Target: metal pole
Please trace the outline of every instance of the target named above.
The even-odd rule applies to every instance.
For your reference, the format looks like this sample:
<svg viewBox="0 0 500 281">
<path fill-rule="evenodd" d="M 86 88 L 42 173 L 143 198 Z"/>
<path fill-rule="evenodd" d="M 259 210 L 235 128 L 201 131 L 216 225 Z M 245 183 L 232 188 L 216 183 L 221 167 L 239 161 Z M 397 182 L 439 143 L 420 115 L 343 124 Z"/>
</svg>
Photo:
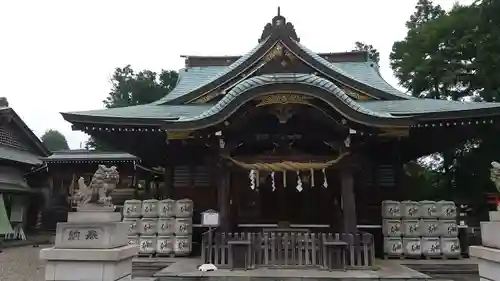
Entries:
<svg viewBox="0 0 500 281">
<path fill-rule="evenodd" d="M 208 241 L 209 239 L 208 246 L 209 246 L 208 251 L 209 259 L 209 263 L 213 264 L 212 259 L 212 228 L 213 227 L 209 226 L 209 234 Z"/>
</svg>

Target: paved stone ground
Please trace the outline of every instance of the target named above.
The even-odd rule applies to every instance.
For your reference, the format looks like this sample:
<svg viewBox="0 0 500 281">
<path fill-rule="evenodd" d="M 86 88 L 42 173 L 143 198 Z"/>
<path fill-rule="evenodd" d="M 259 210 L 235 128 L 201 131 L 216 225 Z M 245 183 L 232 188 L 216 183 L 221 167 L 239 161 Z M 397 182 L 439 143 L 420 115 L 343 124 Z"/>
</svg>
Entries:
<svg viewBox="0 0 500 281">
<path fill-rule="evenodd" d="M 31 246 L 25 246 L 5 249 L 0 254 L 0 281 L 44 281 L 44 264 L 39 259 L 39 251 L 45 246 L 41 246 L 38 248 L 34 248 Z"/>
</svg>

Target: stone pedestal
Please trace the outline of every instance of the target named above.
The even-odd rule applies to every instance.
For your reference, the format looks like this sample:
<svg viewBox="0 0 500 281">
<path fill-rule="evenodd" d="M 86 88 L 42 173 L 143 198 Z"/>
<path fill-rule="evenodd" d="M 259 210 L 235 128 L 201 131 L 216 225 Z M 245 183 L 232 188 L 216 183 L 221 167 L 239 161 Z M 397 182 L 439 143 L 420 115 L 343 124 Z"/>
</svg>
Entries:
<svg viewBox="0 0 500 281">
<path fill-rule="evenodd" d="M 138 252 L 138 245 L 128 245 L 127 232 L 128 225 L 121 222 L 121 214 L 109 209 L 100 209 L 94 210 L 80 210 L 74 213 L 69 213 L 68 222 L 57 224 L 55 247 L 40 250 L 40 258 L 46 261 L 45 279 L 53 281 L 119 281 L 131 280 L 132 259 Z"/>
<path fill-rule="evenodd" d="M 482 246 L 471 246 L 469 250 L 470 256 L 478 258 L 479 276 L 480 274 L 481 281 L 485 280 L 500 281 L 500 211 L 490 212 L 490 221 L 486 222 L 481 222 L 481 226 Z"/>
</svg>

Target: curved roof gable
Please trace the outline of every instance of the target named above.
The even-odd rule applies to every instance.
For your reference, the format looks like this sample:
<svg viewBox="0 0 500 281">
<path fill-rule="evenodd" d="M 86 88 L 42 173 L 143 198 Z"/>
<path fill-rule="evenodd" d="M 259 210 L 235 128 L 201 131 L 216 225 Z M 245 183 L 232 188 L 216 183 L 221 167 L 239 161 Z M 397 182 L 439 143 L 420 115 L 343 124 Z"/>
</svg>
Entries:
<svg viewBox="0 0 500 281">
<path fill-rule="evenodd" d="M 387 100 L 404 99 L 412 99 L 414 98 L 401 92 L 388 84 L 368 61 L 361 62 L 338 62 L 332 63 L 300 44 L 293 25 L 282 16 L 278 14 L 272 21 L 266 25 L 258 45 L 248 53 L 226 67 L 221 67 L 218 72 L 194 87 L 188 89 L 183 82 L 187 77 L 181 76 L 179 85 L 169 94 L 154 104 L 183 104 L 195 102 L 205 102 L 211 99 L 202 100 L 201 97 L 218 92 L 214 96 L 224 92 L 221 87 L 229 83 L 233 86 L 253 75 L 259 68 L 269 61 L 265 57 L 273 55 L 277 48 L 272 48 L 279 44 L 285 48 L 303 62 L 334 82 L 364 93 L 377 99 Z M 205 75 L 204 71 L 205 67 L 193 68 L 193 71 Z M 215 69 L 211 67 L 205 70 L 208 74 Z M 189 72 L 192 68 L 186 68 L 184 72 Z"/>
</svg>

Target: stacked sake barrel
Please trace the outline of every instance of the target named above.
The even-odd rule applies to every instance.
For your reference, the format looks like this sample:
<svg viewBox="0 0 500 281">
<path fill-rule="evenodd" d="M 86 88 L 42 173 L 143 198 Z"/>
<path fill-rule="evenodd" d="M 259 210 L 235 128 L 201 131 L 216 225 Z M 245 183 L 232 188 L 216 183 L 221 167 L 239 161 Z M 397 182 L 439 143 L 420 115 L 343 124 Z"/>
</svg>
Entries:
<svg viewBox="0 0 500 281">
<path fill-rule="evenodd" d="M 385 257 L 403 257 L 402 231 L 402 223 L 401 216 L 402 218 L 401 203 L 397 201 L 387 200 L 382 202 L 382 214 L 383 220 L 382 227 L 384 238 L 384 253 Z"/>
<path fill-rule="evenodd" d="M 188 199 L 176 200 L 167 199 L 160 201 L 154 199 L 142 200 L 127 200 L 124 205 L 123 214 L 124 218 L 123 221 L 129 223 L 129 244 L 136 244 L 140 246 L 139 255 L 175 255 L 179 256 L 188 255 L 192 249 L 192 225 L 193 203 Z"/>
<path fill-rule="evenodd" d="M 384 250 L 386 257 L 415 258 L 425 257 L 430 258 L 436 257 L 455 258 L 460 256 L 460 250 L 458 238 L 458 230 L 456 220 L 456 207 L 454 202 L 446 201 L 434 202 L 436 201 L 405 201 L 401 202 L 393 201 L 384 201 L 382 206 L 383 214 Z"/>
<path fill-rule="evenodd" d="M 461 253 L 460 249 L 460 245 L 458 237 L 457 216 L 457 212 L 455 203 L 451 201 L 441 201 L 437 202 L 433 201 L 420 201 L 421 207 L 421 224 L 420 229 L 422 236 L 422 253 L 424 257 L 429 258 L 437 257 L 450 258 L 459 258 Z"/>
<path fill-rule="evenodd" d="M 176 217 L 168 217 L 160 218 L 159 229 L 162 228 L 163 222 L 167 227 L 164 228 L 167 229 L 171 226 L 173 226 L 172 230 L 167 230 L 167 234 L 169 231 L 171 236 L 173 254 L 176 256 L 185 256 L 190 254 L 192 250 L 192 227 L 193 205 L 192 200 L 186 199 L 180 199 L 182 200 L 173 201 L 176 203 L 172 207 L 174 208 L 172 213 Z M 161 211 L 168 210 L 168 204 L 172 203 L 168 199 L 160 202 L 164 204 Z M 163 241 L 159 239 L 158 249 L 161 249 Z M 169 254 L 164 251 L 159 254 Z M 170 248 L 165 250 L 170 251 Z"/>
</svg>

